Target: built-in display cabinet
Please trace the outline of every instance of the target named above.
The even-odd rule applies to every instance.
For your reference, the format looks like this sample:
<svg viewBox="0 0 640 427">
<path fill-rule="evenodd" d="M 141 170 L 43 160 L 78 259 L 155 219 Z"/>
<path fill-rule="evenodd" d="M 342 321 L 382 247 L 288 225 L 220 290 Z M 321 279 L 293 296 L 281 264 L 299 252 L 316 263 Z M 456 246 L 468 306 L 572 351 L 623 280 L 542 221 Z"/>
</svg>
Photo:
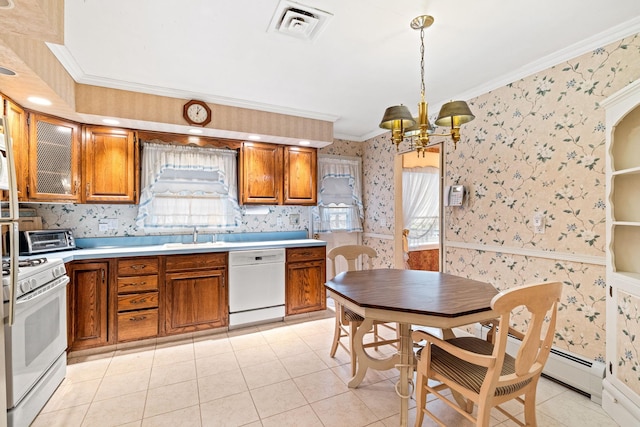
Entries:
<svg viewBox="0 0 640 427">
<path fill-rule="evenodd" d="M 640 79 L 610 97 L 601 104 L 606 109 L 607 137 L 606 181 L 608 198 L 607 209 L 607 320 L 606 344 L 607 366 L 602 402 L 604 410 L 621 426 L 640 425 L 640 340 L 636 340 L 640 333 Z"/>
<path fill-rule="evenodd" d="M 26 171 L 28 175 L 27 199 L 31 201 L 54 202 L 71 202 L 76 203 L 81 201 L 80 153 L 81 141 L 80 126 L 75 123 L 40 114 L 30 113 L 28 123 L 29 131 L 28 148 L 28 167 Z"/>
</svg>

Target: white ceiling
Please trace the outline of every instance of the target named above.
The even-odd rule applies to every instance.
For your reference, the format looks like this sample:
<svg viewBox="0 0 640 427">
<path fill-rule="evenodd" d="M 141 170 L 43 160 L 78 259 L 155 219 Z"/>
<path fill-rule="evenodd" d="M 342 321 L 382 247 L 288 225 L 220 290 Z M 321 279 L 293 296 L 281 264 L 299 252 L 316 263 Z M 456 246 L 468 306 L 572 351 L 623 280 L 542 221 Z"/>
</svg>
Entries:
<svg viewBox="0 0 640 427">
<path fill-rule="evenodd" d="M 381 133 L 378 124 L 386 107 L 403 103 L 416 114 L 420 88 L 420 32 L 409 28 L 410 19 L 422 14 L 434 15 L 435 23 L 425 33 L 426 92 L 432 116 L 442 103 L 454 99 L 467 99 L 626 36 L 640 31 L 640 0 L 634 0 L 430 0 L 300 0 L 301 4 L 326 11 L 333 15 L 315 41 L 308 41 L 266 31 L 280 0 L 198 0 L 180 1 L 158 0 L 66 0 L 65 5 L 65 46 L 52 49 L 77 82 L 184 98 L 197 98 L 210 102 L 334 121 L 335 137 L 360 141 Z"/>
</svg>

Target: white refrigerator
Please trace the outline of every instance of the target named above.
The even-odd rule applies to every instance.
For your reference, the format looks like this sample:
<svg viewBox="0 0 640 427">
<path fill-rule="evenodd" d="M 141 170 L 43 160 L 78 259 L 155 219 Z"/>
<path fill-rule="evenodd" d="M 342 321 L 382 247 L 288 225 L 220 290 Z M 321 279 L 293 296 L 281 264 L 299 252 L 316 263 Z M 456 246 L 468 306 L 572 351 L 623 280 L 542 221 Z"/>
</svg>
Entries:
<svg viewBox="0 0 640 427">
<path fill-rule="evenodd" d="M 9 261 L 9 272 L 8 303 L 0 305 L 0 313 L 6 324 L 13 325 L 14 316 L 18 258 L 18 221 L 19 213 L 17 195 L 17 185 L 12 143 L 9 124 L 6 115 L 1 115 L 0 120 L 0 188 L 2 195 L 2 200 L 0 206 L 0 223 L 3 246 L 3 262 L 7 257 Z M 7 426 L 6 367 L 4 326 L 0 330 L 0 415 L 0 427 Z M 4 112 L 5 105 L 3 101 L 1 111 Z M 9 239 L 5 240 L 8 234 Z"/>
</svg>

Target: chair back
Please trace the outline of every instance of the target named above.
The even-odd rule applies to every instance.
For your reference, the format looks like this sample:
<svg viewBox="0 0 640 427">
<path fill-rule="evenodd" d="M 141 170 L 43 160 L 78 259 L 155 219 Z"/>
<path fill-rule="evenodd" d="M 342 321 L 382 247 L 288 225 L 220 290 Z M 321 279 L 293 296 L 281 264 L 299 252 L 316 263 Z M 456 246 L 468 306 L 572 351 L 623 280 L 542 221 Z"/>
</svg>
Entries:
<svg viewBox="0 0 640 427">
<path fill-rule="evenodd" d="M 529 315 L 526 332 L 521 336 L 522 342 L 515 358 L 515 378 L 504 378 L 497 385 L 522 381 L 540 374 L 548 358 L 554 337 L 557 313 L 557 306 L 561 296 L 563 284 L 559 282 L 546 283 L 524 286 L 508 290 L 495 296 L 491 303 L 492 308 L 500 315 L 499 325 L 511 325 L 511 316 L 513 311 L 522 307 L 521 315 Z M 494 356 L 502 363 L 506 349 L 507 338 L 510 331 L 510 327 L 499 327 L 495 340 Z"/>
<path fill-rule="evenodd" d="M 327 253 L 327 258 L 332 262 L 332 274 L 334 278 L 338 274 L 336 264 L 336 257 L 341 256 L 347 261 L 347 271 L 353 271 L 357 270 L 357 262 L 359 257 L 363 269 L 372 269 L 373 265 L 373 259 L 377 256 L 377 252 L 372 248 L 362 245 L 342 245 L 344 246 L 339 246 L 332 249 Z"/>
</svg>

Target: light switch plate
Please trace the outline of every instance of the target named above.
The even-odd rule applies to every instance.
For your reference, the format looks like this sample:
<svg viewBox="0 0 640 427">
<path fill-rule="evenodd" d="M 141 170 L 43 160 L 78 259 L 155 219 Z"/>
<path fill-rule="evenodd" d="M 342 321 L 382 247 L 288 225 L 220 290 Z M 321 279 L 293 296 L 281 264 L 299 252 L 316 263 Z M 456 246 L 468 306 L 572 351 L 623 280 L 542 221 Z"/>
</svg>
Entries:
<svg viewBox="0 0 640 427">
<path fill-rule="evenodd" d="M 533 217 L 533 225 L 534 233 L 537 234 L 544 234 L 545 230 L 545 215 L 541 213 L 535 213 Z"/>
</svg>

